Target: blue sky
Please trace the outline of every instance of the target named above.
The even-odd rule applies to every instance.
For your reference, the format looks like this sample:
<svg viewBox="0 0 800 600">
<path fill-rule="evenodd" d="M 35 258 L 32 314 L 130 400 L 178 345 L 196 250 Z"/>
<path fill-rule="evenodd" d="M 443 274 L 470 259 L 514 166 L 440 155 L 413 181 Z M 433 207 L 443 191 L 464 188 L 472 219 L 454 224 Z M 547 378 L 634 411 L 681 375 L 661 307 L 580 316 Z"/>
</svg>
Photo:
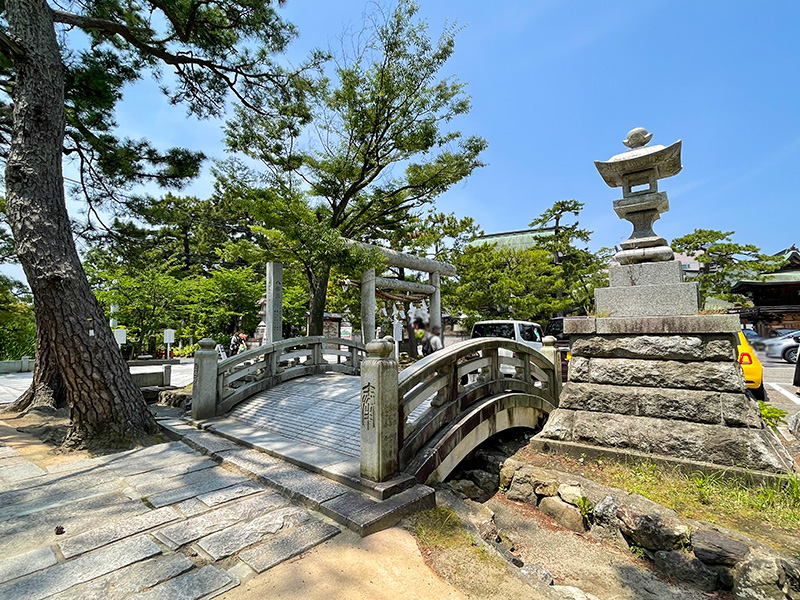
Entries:
<svg viewBox="0 0 800 600">
<path fill-rule="evenodd" d="M 446 20 L 465 26 L 456 39 L 456 52 L 443 73 L 467 82 L 473 110 L 452 124 L 466 135 L 482 135 L 490 145 L 483 158 L 489 164 L 443 195 L 437 202 L 438 209 L 474 217 L 487 233 L 521 229 L 555 200 L 573 198 L 585 203 L 582 225 L 594 231 L 591 247 L 612 246 L 629 237 L 630 225 L 616 217 L 610 204 L 621 194 L 605 185 L 592 164 L 625 150 L 621 143 L 629 129 L 641 125 L 654 133 L 653 145 L 683 140 L 683 172 L 659 184 L 669 195 L 671 208 L 655 226 L 657 233 L 671 240 L 698 227 L 735 231 L 734 240 L 774 252 L 800 241 L 795 224 L 800 153 L 800 53 L 797 30 L 800 19 L 800 2 L 685 1 L 505 0 L 500 2 L 421 0 L 421 11 L 435 37 Z M 212 157 L 223 157 L 221 122 L 188 119 L 183 108 L 169 106 L 154 82 L 144 80 L 128 90 L 117 117 L 124 135 L 149 138 L 161 147 L 176 145 L 202 150 Z M 359 28 L 366 3 L 362 0 L 288 0 L 281 12 L 301 31 L 287 58 L 296 63 L 313 47 L 333 47 L 344 28 Z M 184 193 L 207 196 L 212 186 L 209 167 Z"/>
</svg>

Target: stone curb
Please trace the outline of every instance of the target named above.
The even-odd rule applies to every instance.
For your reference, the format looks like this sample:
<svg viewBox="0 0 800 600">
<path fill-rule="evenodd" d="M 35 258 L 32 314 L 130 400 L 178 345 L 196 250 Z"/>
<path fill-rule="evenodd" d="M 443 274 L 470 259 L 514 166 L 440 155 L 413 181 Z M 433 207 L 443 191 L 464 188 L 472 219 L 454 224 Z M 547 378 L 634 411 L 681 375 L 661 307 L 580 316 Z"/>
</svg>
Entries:
<svg viewBox="0 0 800 600">
<path fill-rule="evenodd" d="M 530 450 L 552 454 L 560 454 L 576 458 L 584 457 L 591 460 L 595 460 L 599 458 L 612 459 L 622 463 L 638 463 L 643 461 L 655 463 L 660 466 L 672 467 L 685 474 L 698 473 L 718 475 L 722 477 L 746 477 L 757 483 L 766 482 L 780 482 L 787 476 L 766 471 L 754 470 L 731 466 L 727 467 L 705 462 L 674 458 L 648 453 L 602 447 L 579 443 L 535 438 L 530 441 Z"/>
<path fill-rule="evenodd" d="M 416 484 L 383 500 L 378 500 L 369 495 L 338 482 L 263 453 L 263 460 L 258 460 L 258 447 L 251 445 L 239 445 L 225 438 L 206 431 L 201 431 L 180 420 L 163 420 L 158 423 L 169 436 L 182 441 L 196 450 L 209 456 L 220 464 L 261 483 L 309 509 L 317 511 L 364 537 L 393 526 L 405 517 L 415 512 L 435 507 L 435 494 L 433 488 L 420 484 Z"/>
</svg>

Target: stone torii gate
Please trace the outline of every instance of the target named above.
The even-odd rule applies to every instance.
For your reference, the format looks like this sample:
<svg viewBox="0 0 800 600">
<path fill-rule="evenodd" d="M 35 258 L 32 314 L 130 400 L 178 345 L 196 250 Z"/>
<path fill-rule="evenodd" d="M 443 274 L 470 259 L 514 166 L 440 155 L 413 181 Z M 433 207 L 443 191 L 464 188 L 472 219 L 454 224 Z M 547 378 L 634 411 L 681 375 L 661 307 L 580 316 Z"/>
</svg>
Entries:
<svg viewBox="0 0 800 600">
<path fill-rule="evenodd" d="M 389 266 L 401 267 L 429 274 L 429 283 L 426 284 L 376 276 L 375 269 L 368 269 L 361 274 L 361 306 L 362 340 L 365 345 L 374 339 L 376 327 L 375 314 L 377 306 L 376 301 L 376 289 L 392 290 L 430 295 L 430 323 L 431 329 L 442 326 L 440 281 L 442 276 L 456 276 L 456 270 L 453 265 L 365 243 L 358 244 L 367 249 L 380 251 L 386 259 Z"/>
<path fill-rule="evenodd" d="M 361 300 L 362 340 L 364 344 L 373 340 L 375 336 L 376 289 L 389 290 L 422 294 L 430 296 L 430 328 L 442 326 L 440 281 L 442 276 L 456 276 L 456 270 L 453 265 L 369 244 L 347 240 L 351 244 L 357 244 L 364 248 L 380 251 L 386 259 L 389 266 L 401 267 L 429 274 L 429 284 L 376 276 L 374 268 L 364 271 L 361 278 Z M 280 341 L 282 336 L 283 264 L 279 262 L 268 262 L 266 270 L 266 291 L 264 300 L 263 319 L 257 328 L 256 337 L 262 339 L 264 344 Z"/>
</svg>

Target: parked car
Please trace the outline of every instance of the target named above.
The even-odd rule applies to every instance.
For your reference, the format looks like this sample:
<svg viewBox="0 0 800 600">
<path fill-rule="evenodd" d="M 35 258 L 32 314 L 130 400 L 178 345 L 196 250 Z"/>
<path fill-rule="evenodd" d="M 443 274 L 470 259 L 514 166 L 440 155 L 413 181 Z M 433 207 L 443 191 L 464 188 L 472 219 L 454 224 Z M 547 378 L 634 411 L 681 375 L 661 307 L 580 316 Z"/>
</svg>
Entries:
<svg viewBox="0 0 800 600">
<path fill-rule="evenodd" d="M 757 349 L 755 345 L 757 343 L 765 340 L 765 338 L 752 329 L 742 329 L 742 333 L 746 338 L 748 342 L 752 347 Z"/>
<path fill-rule="evenodd" d="M 492 320 L 478 322 L 474 324 L 472 329 L 471 338 L 490 337 L 499 337 L 513 340 L 530 346 L 536 349 L 541 349 L 544 335 L 542 328 L 539 324 L 531 322 L 511 320 Z"/>
<path fill-rule="evenodd" d="M 766 345 L 783 339 L 786 336 L 800 333 L 800 330 L 784 328 L 774 329 L 769 332 L 768 337 L 760 337 L 760 339 L 753 340 L 749 340 L 752 347 L 758 351 L 766 351 Z"/>
<path fill-rule="evenodd" d="M 538 350 L 542 349 L 544 333 L 541 326 L 537 323 L 513 320 L 492 320 L 474 323 L 470 338 L 493 337 L 499 337 L 517 341 Z M 513 367 L 506 365 L 501 365 L 500 372 L 506 376 L 512 376 L 516 373 Z M 498 355 L 508 357 L 514 356 L 511 351 L 501 348 Z"/>
<path fill-rule="evenodd" d="M 549 320 L 545 327 L 544 332 L 545 336 L 554 336 L 558 342 L 566 342 L 567 346 L 569 343 L 569 336 L 564 333 L 564 317 L 554 317 Z"/>
<path fill-rule="evenodd" d="M 570 344 L 569 335 L 564 333 L 564 317 L 554 317 L 549 320 L 544 329 L 545 336 L 552 336 L 556 338 L 556 346 L 559 351 L 561 359 L 562 381 L 566 383 L 568 375 L 568 368 L 570 357 Z"/>
<path fill-rule="evenodd" d="M 769 332 L 769 337 L 772 338 L 783 337 L 781 336 L 787 335 L 791 333 L 796 333 L 800 330 L 789 328 L 779 328 L 773 329 Z"/>
<path fill-rule="evenodd" d="M 765 400 L 766 396 L 763 381 L 763 367 L 758 358 L 754 350 L 748 342 L 744 331 L 740 331 L 738 336 L 739 338 L 739 344 L 737 348 L 738 354 L 738 360 L 743 370 L 747 388 L 750 389 L 754 397 L 758 400 Z"/>
<path fill-rule="evenodd" d="M 778 338 L 766 341 L 764 350 L 767 357 L 772 358 L 781 358 L 787 362 L 794 364 L 797 360 L 798 348 L 800 337 L 796 331 L 786 334 Z"/>
</svg>

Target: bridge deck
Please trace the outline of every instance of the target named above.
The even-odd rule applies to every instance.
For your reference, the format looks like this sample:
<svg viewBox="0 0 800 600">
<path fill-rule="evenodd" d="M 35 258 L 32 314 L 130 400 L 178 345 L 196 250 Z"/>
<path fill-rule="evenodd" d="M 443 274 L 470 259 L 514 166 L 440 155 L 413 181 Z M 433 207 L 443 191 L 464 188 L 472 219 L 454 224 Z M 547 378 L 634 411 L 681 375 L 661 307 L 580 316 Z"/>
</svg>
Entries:
<svg viewBox="0 0 800 600">
<path fill-rule="evenodd" d="M 223 421 L 240 423 L 258 430 L 267 436 L 276 436 L 304 447 L 315 447 L 356 460 L 360 459 L 360 377 L 337 373 L 328 373 L 320 375 L 308 376 L 289 381 L 271 389 L 258 393 L 237 405 Z M 429 402 L 424 402 L 409 417 L 413 423 L 429 406 Z"/>
<path fill-rule="evenodd" d="M 360 398 L 360 378 L 338 373 L 327 373 L 293 380 L 255 395 L 239 404 L 227 416 L 256 428 L 305 443 L 329 449 L 353 457 L 360 457 Z"/>
</svg>

